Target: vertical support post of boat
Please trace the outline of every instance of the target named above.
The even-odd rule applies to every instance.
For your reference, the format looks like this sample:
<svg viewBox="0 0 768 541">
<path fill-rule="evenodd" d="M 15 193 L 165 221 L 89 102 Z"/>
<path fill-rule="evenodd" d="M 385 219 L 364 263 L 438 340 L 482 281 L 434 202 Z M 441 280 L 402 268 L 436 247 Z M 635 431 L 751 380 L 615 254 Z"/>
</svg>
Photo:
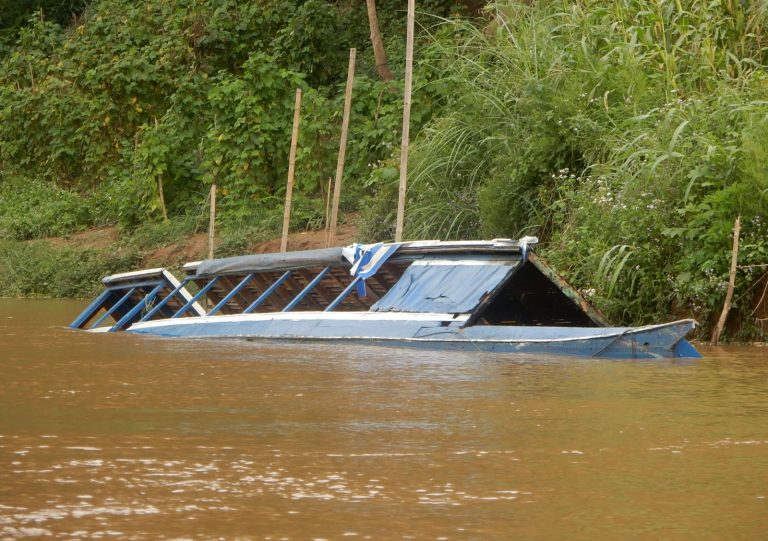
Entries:
<svg viewBox="0 0 768 541">
<path fill-rule="evenodd" d="M 343 302 L 343 301 L 356 286 L 360 282 L 361 278 L 359 276 L 354 278 L 348 286 L 333 300 L 329 306 L 325 308 L 324 312 L 329 312 L 334 310 L 337 306 Z"/>
<path fill-rule="evenodd" d="M 216 197 L 217 187 L 215 182 L 211 185 L 210 194 L 210 211 L 208 235 L 208 259 L 213 259 L 214 253 L 215 231 L 216 201 Z"/>
<path fill-rule="evenodd" d="M 138 288 L 133 287 L 119 300 L 100 317 L 97 320 L 91 327 L 92 330 L 97 327 L 108 317 L 113 313 L 129 299 L 136 290 Z"/>
<path fill-rule="evenodd" d="M 412 88 L 413 58 L 413 50 L 415 15 L 415 0 L 408 0 L 407 23 L 406 59 L 405 74 L 403 119 L 400 164 L 400 177 L 395 242 L 402 242 L 404 220 L 405 200 L 407 185 L 407 176 L 411 98 Z"/>
<path fill-rule="evenodd" d="M 294 182 L 295 166 L 299 128 L 300 110 L 301 106 L 302 92 L 300 88 L 296 88 L 296 92 L 294 113 L 291 143 L 290 148 L 288 174 L 286 194 L 281 240 L 281 245 L 280 252 L 287 252 L 287 245 L 292 202 L 292 194 Z"/>
<path fill-rule="evenodd" d="M 281 312 L 289 312 L 299 304 L 316 286 L 325 276 L 330 270 L 330 267 L 325 267 Z"/>
<path fill-rule="evenodd" d="M 115 332 L 123 329 L 134 318 L 138 315 L 140 311 L 144 309 L 150 300 L 152 299 L 161 291 L 165 284 L 160 283 L 138 303 L 111 327 L 108 332 Z"/>
<path fill-rule="evenodd" d="M 77 329 L 83 328 L 88 322 L 98 311 L 115 290 L 110 288 L 104 291 L 72 322 L 69 326 L 70 328 Z"/>
<path fill-rule="evenodd" d="M 243 311 L 243 314 L 247 314 L 250 313 L 263 303 L 277 288 L 291 276 L 291 272 L 292 271 L 288 270 L 274 283 L 266 290 L 250 305 Z"/>
<path fill-rule="evenodd" d="M 215 276 L 203 287 L 181 308 L 174 314 L 172 315 L 170 319 L 174 319 L 179 317 L 185 313 L 196 302 L 206 294 L 219 280 L 221 276 Z"/>
<path fill-rule="evenodd" d="M 356 52 L 356 48 L 351 48 L 349 55 L 348 75 L 345 90 L 344 109 L 340 142 L 334 187 L 333 200 L 329 233 L 326 242 L 327 247 L 331 246 L 335 241 L 338 216 L 338 212 L 345 157 L 351 106 L 352 90 L 354 79 Z"/>
<path fill-rule="evenodd" d="M 181 291 L 190 280 L 189 278 L 185 279 L 157 304 L 145 315 L 141 318 L 140 323 L 148 320 L 156 313 L 160 310 L 177 294 Z"/>
<path fill-rule="evenodd" d="M 205 315 L 210 316 L 216 313 L 223 307 L 236 295 L 242 290 L 255 275 L 255 273 L 250 273 L 239 283 L 215 306 Z"/>
</svg>

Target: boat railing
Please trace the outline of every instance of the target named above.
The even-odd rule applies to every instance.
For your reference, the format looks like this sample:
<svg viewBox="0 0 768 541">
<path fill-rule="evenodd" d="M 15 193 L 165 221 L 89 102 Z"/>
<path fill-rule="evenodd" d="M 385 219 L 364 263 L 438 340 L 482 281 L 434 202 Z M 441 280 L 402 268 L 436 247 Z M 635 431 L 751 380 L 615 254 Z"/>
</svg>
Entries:
<svg viewBox="0 0 768 541">
<path fill-rule="evenodd" d="M 70 324 L 70 328 L 81 329 L 89 328 L 93 330 L 98 328 L 111 317 L 114 323 L 104 328 L 110 332 L 124 330 L 137 321 L 143 321 L 153 317 L 167 318 L 172 316 L 186 306 L 191 315 L 204 315 L 204 310 L 185 287 L 190 280 L 180 281 L 165 269 L 159 268 L 104 277 L 105 290 L 79 314 L 77 318 Z"/>
<path fill-rule="evenodd" d="M 100 327 L 109 332 L 124 330 L 136 323 L 154 320 L 238 314 L 302 311 L 366 311 L 396 283 L 408 263 L 390 264 L 374 277 L 368 277 L 362 296 L 359 286 L 361 280 L 350 275 L 348 266 L 329 266 L 205 276 L 196 275 L 192 266 L 184 280 L 177 280 L 166 268 L 112 276 L 104 279 L 105 289 L 69 326 L 73 328 L 95 330 L 112 318 L 113 323 Z"/>
</svg>

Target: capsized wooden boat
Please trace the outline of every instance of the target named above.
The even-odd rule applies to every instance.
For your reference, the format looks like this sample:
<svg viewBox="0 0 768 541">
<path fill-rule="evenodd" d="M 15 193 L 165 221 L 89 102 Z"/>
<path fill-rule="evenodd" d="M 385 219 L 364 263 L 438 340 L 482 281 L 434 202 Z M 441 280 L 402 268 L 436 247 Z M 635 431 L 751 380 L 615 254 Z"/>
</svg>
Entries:
<svg viewBox="0 0 768 541">
<path fill-rule="evenodd" d="M 335 341 L 473 351 L 516 352 L 615 358 L 700 357 L 685 337 L 697 324 L 691 319 L 640 327 L 612 327 L 601 313 L 530 250 L 536 238 L 516 240 L 500 239 L 489 241 L 427 241 L 365 245 L 209 260 L 185 264 L 186 277 L 180 281 L 163 268 L 107 276 L 103 281 L 106 289 L 70 324 L 71 328 L 185 338 L 224 338 Z"/>
</svg>

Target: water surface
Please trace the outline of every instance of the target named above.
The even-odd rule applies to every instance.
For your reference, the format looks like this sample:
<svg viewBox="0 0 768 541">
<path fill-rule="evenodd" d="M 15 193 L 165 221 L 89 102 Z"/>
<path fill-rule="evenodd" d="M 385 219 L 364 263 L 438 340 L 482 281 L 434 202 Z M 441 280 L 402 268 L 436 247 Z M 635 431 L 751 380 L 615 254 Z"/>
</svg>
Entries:
<svg viewBox="0 0 768 541">
<path fill-rule="evenodd" d="M 73 301 L 0 300 L 0 540 L 38 537 L 74 539 L 768 539 L 768 348 L 704 349 L 705 359 L 697 361 L 614 361 L 515 355 L 431 352 L 368 347 L 178 340 L 75 332 L 63 328 L 84 305 Z"/>
</svg>

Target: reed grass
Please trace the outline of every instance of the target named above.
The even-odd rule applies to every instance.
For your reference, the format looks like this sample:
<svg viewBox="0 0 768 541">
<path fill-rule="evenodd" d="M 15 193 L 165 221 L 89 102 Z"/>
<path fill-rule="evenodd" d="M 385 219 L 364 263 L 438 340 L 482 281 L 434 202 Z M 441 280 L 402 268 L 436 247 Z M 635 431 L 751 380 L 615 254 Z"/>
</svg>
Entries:
<svg viewBox="0 0 768 541">
<path fill-rule="evenodd" d="M 768 262 L 766 216 L 768 205 L 768 2 L 633 0 L 554 0 L 529 4 L 510 1 L 491 3 L 484 24 L 448 21 L 435 33 L 429 54 L 440 77 L 428 83 L 441 90 L 444 108 L 413 142 L 406 235 L 412 238 L 474 238 L 538 234 L 544 242 L 544 253 L 580 288 L 595 291 L 594 299 L 617 323 L 645 323 L 678 315 L 696 316 L 707 326 L 722 305 L 730 250 L 729 231 L 737 214 L 747 217 L 740 262 Z M 744 297 L 730 336 L 737 338 L 761 338 L 760 324 L 748 315 L 752 299 Z M 743 273 L 741 286 L 746 292 L 760 276 Z"/>
</svg>

